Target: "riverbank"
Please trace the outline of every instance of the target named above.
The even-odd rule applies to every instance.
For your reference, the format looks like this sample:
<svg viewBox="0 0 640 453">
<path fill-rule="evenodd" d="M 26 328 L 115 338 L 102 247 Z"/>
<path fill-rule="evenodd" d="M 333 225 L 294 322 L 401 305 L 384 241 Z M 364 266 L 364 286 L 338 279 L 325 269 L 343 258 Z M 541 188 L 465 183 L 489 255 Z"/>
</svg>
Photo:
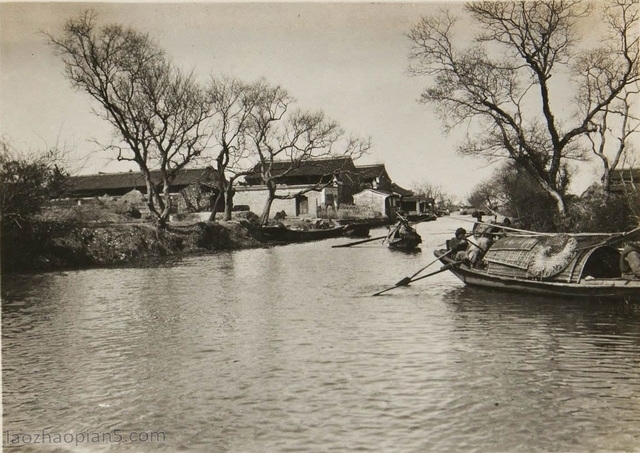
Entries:
<svg viewBox="0 0 640 453">
<path fill-rule="evenodd" d="M 268 244 L 261 231 L 258 216 L 254 213 L 247 211 L 234 212 L 231 221 L 217 220 L 213 222 L 204 221 L 202 214 L 192 214 L 172 219 L 165 229 L 158 229 L 149 216 L 144 216 L 128 204 L 98 198 L 94 203 L 73 204 L 65 203 L 50 203 L 31 219 L 10 225 L 2 230 L 2 273 L 22 273 L 102 267 L 125 266 L 152 266 L 173 259 L 220 250 L 230 250 L 262 247 Z M 298 226 L 307 225 L 310 220 L 298 219 L 286 219 L 285 224 Z M 369 219 L 360 222 L 375 224 L 375 220 Z"/>
<path fill-rule="evenodd" d="M 246 220 L 235 220 L 227 222 L 174 222 L 163 230 L 156 228 L 153 224 L 144 222 L 123 222 L 94 224 L 75 224 L 48 220 L 23 225 L 21 229 L 10 232 L 9 237 L 3 237 L 2 258 L 2 273 L 32 272 L 127 265 L 137 266 L 158 264 L 169 259 L 219 250 L 228 250 L 263 246 L 258 229 Z"/>
</svg>

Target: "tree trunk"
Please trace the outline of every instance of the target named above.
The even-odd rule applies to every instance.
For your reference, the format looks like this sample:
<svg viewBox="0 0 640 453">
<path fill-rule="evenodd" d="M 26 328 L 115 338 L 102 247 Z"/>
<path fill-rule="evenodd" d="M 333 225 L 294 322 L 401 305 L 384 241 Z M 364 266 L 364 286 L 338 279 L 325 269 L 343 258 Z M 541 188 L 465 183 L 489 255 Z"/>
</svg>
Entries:
<svg viewBox="0 0 640 453">
<path fill-rule="evenodd" d="M 229 181 L 224 193 L 225 198 L 224 199 L 225 201 L 224 220 L 229 222 L 232 218 L 233 198 L 234 193 L 232 184 Z"/>
<path fill-rule="evenodd" d="M 161 228 L 165 228 L 169 217 L 171 208 L 172 206 L 172 202 L 170 197 L 169 186 L 170 185 L 165 182 L 163 189 L 164 208 L 158 220 L 158 226 Z"/>
<path fill-rule="evenodd" d="M 555 202 L 556 206 L 556 216 L 555 227 L 560 231 L 565 230 L 567 219 L 566 210 L 566 206 L 564 198 L 561 193 L 554 189 L 548 185 L 543 185 L 543 187 L 548 194 L 552 197 Z"/>
<path fill-rule="evenodd" d="M 605 160 L 602 181 L 604 194 L 607 199 L 610 195 L 611 185 L 611 180 L 610 182 L 611 176 L 609 166 L 608 166 L 606 161 Z"/>
<path fill-rule="evenodd" d="M 260 224 L 263 226 L 267 224 L 269 217 L 271 206 L 274 199 L 270 195 L 266 203 L 262 214 L 260 220 Z"/>
<path fill-rule="evenodd" d="M 154 201 L 154 198 L 156 198 L 156 191 L 151 180 L 149 175 L 145 173 L 145 181 L 147 190 L 146 199 L 146 203 L 148 208 L 150 212 L 154 217 L 159 218 L 160 214 L 158 210 Z"/>
<path fill-rule="evenodd" d="M 263 210 L 263 212 L 260 218 L 260 224 L 264 226 L 268 221 L 271 207 L 276 195 L 276 191 L 277 187 L 276 183 L 271 179 L 266 179 L 263 174 L 263 178 L 267 181 L 265 184 L 268 190 L 268 199 Z"/>
<path fill-rule="evenodd" d="M 566 219 L 566 207 L 565 203 L 564 196 L 548 182 L 542 178 L 538 175 L 536 175 L 536 179 L 543 189 L 548 195 L 552 197 L 555 202 L 556 208 L 556 215 L 558 219 L 559 227 L 563 225 Z"/>
<path fill-rule="evenodd" d="M 215 221 L 216 216 L 219 204 L 223 197 L 223 191 L 219 190 L 218 194 L 216 196 L 210 217 L 209 216 L 209 221 Z"/>
<path fill-rule="evenodd" d="M 268 199 L 263 210 L 263 212 L 260 218 L 260 224 L 263 226 L 267 224 L 269 217 L 271 206 L 275 197 L 274 198 L 275 193 L 272 194 L 271 190 L 270 189 Z"/>
<path fill-rule="evenodd" d="M 565 202 L 562 196 L 556 191 L 551 191 L 550 194 L 554 199 L 556 203 L 556 210 L 560 221 L 563 222 L 566 218 L 566 209 Z"/>
</svg>

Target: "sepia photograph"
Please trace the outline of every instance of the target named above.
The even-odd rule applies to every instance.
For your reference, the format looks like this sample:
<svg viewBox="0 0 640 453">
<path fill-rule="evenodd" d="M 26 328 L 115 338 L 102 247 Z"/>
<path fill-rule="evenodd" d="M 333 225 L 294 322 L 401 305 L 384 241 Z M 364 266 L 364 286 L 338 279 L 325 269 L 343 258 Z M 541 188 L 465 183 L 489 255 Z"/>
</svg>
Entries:
<svg viewBox="0 0 640 453">
<path fill-rule="evenodd" d="M 0 238 L 2 447 L 5 452 L 461 452 L 640 452 L 640 0 L 310 1 L 0 1 Z"/>
</svg>

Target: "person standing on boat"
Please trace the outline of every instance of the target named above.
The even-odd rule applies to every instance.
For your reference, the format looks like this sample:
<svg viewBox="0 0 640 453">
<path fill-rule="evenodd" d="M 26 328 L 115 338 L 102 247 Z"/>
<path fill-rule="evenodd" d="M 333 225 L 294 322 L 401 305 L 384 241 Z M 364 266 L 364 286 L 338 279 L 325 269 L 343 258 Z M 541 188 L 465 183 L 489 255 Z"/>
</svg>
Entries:
<svg viewBox="0 0 640 453">
<path fill-rule="evenodd" d="M 620 267 L 622 278 L 631 280 L 634 279 L 640 279 L 640 242 L 631 242 L 623 249 L 620 260 Z"/>
<path fill-rule="evenodd" d="M 455 237 L 447 241 L 447 245 L 450 252 L 450 257 L 456 260 L 462 260 L 466 258 L 466 251 L 468 247 L 468 242 L 466 238 L 467 231 L 463 228 L 458 228 L 455 232 Z"/>
</svg>

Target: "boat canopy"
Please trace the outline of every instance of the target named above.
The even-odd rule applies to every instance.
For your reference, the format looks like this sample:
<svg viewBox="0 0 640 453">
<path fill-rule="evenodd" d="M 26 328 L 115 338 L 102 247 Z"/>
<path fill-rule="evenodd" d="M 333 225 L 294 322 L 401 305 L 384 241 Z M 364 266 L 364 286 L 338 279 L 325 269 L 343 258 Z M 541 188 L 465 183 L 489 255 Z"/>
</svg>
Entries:
<svg viewBox="0 0 640 453">
<path fill-rule="evenodd" d="M 549 280 L 564 282 L 577 282 L 588 277 L 599 278 L 617 278 L 621 276 L 619 267 L 620 251 L 614 247 L 602 243 L 611 236 L 605 235 L 575 235 L 559 234 L 550 236 L 524 236 L 516 235 L 504 237 L 496 240 L 485 254 L 484 259 L 487 264 L 485 271 L 491 275 L 518 278 Z"/>
</svg>

